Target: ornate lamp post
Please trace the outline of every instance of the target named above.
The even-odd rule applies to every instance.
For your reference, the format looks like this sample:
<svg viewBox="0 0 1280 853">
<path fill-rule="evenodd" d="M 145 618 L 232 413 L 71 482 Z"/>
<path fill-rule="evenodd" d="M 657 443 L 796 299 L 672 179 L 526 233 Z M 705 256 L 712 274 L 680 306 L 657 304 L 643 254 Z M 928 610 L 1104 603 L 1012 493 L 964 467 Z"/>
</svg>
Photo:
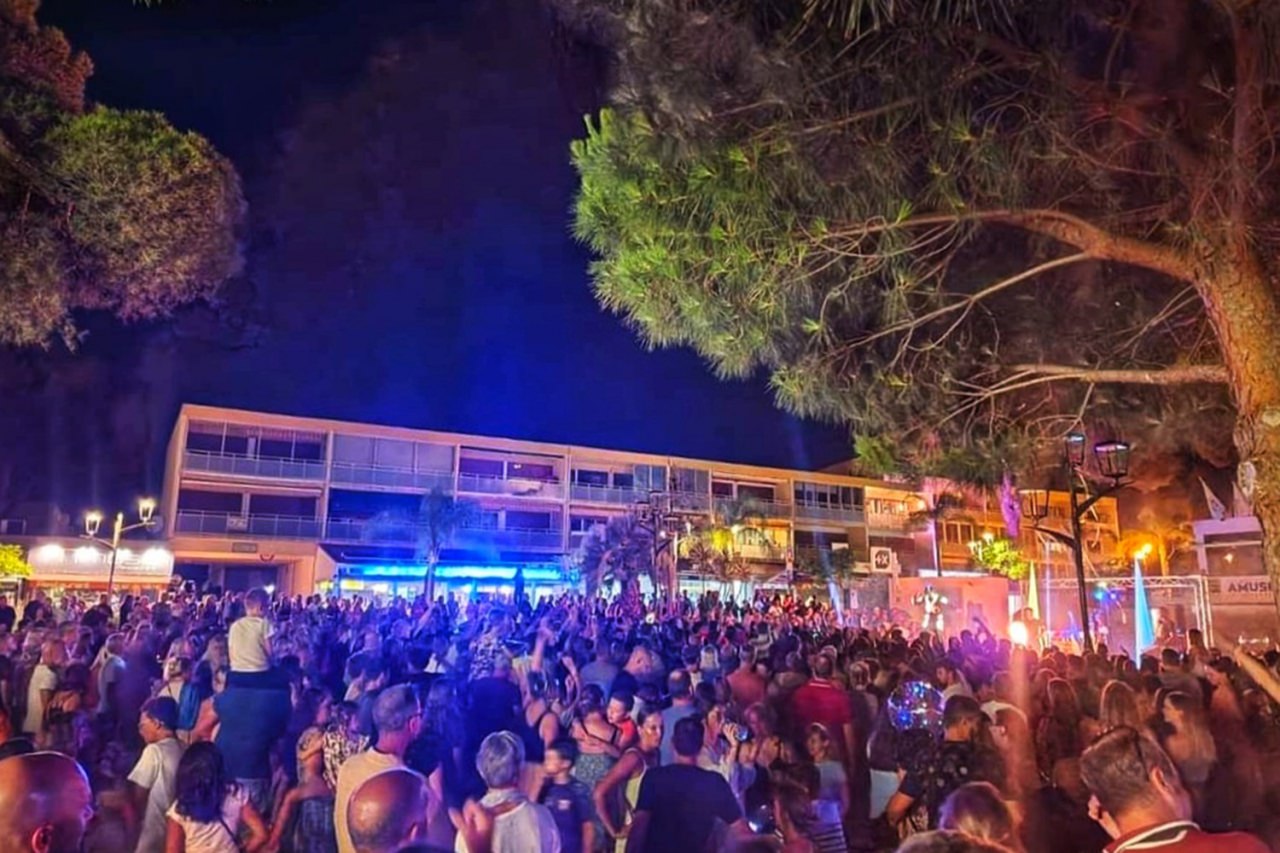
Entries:
<svg viewBox="0 0 1280 853">
<path fill-rule="evenodd" d="M 85 532 L 81 537 L 106 547 L 110 554 L 110 563 L 107 594 L 109 601 L 113 592 L 117 555 L 123 535 L 138 529 L 150 529 L 158 523 L 154 516 L 157 501 L 150 498 L 144 498 L 139 501 L 138 508 L 139 522 L 127 526 L 123 523 L 125 519 L 123 511 L 116 514 L 110 540 L 97 536 L 104 518 L 103 513 L 95 510 L 86 513 L 84 520 Z"/>
<path fill-rule="evenodd" d="M 638 502 L 635 509 L 635 515 L 640 527 L 650 533 L 652 546 L 652 563 L 656 578 L 659 555 L 662 549 L 669 546 L 673 548 L 673 555 L 678 561 L 678 552 L 671 536 L 672 532 L 679 529 L 673 525 L 682 517 L 672 510 L 671 494 L 651 489 L 646 500 Z M 675 588 L 667 590 L 667 596 L 674 596 Z"/>
</svg>

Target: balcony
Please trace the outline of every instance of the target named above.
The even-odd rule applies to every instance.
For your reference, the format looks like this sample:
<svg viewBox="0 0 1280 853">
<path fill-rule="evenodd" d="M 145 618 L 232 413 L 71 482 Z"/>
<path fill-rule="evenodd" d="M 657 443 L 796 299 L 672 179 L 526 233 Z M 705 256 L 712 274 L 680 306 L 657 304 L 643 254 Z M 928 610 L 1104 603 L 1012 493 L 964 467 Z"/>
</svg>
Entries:
<svg viewBox="0 0 1280 853">
<path fill-rule="evenodd" d="M 862 524 L 867 517 L 862 507 L 827 507 L 798 503 L 795 512 L 798 521 L 831 522 L 842 524 Z"/>
<path fill-rule="evenodd" d="M 284 539 L 319 539 L 321 525 L 318 519 L 294 516 L 266 515 L 245 515 L 189 510 L 178 510 L 174 533 L 203 536 L 227 536 L 236 537 L 245 536 Z"/>
<path fill-rule="evenodd" d="M 868 527 L 877 530 L 890 530 L 898 532 L 909 532 L 912 527 L 912 521 L 910 516 L 904 513 L 873 511 L 867 511 L 866 516 Z"/>
<path fill-rule="evenodd" d="M 453 492 L 454 476 L 451 471 L 426 471 L 395 467 L 338 462 L 334 462 L 331 467 L 331 482 L 336 485 L 364 487 L 379 489 L 399 489 L 428 492 L 437 489 L 446 493 Z"/>
<path fill-rule="evenodd" d="M 559 500 L 563 500 L 565 495 L 564 483 L 532 479 L 508 478 L 462 473 L 458 475 L 458 491 L 461 493 L 526 497 Z"/>
<path fill-rule="evenodd" d="M 648 499 L 648 493 L 635 489 L 582 484 L 572 484 L 570 488 L 570 496 L 573 501 L 614 505 L 621 506 L 630 506 Z"/>
<path fill-rule="evenodd" d="M 705 513 L 710 511 L 711 505 L 711 498 L 710 494 L 674 491 L 669 493 L 671 509 L 675 511 L 696 512 Z"/>
<path fill-rule="evenodd" d="M 184 473 L 205 473 L 258 478 L 323 481 L 325 477 L 325 465 L 322 461 L 241 455 L 210 451 L 194 450 L 184 450 Z"/>
<path fill-rule="evenodd" d="M 756 499 L 755 502 L 760 509 L 764 517 L 770 519 L 790 519 L 792 515 L 792 504 L 783 501 Z"/>
<path fill-rule="evenodd" d="M 549 550 L 560 551 L 564 545 L 563 533 L 559 530 L 510 528 L 506 529 L 486 528 L 465 528 L 457 530 L 450 543 L 459 548 L 485 549 L 489 548 L 512 549 Z"/>
<path fill-rule="evenodd" d="M 781 562 L 785 560 L 785 548 L 772 543 L 738 543 L 733 548 L 734 552 L 746 559 L 758 561 L 772 561 Z"/>
</svg>

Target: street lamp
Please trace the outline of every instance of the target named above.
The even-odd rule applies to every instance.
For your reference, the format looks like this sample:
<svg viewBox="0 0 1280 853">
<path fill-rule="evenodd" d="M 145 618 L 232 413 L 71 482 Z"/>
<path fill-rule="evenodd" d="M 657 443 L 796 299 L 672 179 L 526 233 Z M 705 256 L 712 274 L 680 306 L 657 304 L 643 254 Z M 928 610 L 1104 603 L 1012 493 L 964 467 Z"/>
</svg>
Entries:
<svg viewBox="0 0 1280 853">
<path fill-rule="evenodd" d="M 155 518 L 156 500 L 149 498 L 142 498 L 138 504 L 138 522 L 127 526 L 124 523 L 124 512 L 116 513 L 110 539 L 100 538 L 98 534 L 104 519 L 104 514 L 96 510 L 86 513 L 84 520 L 85 532 L 81 537 L 106 547 L 110 554 L 110 563 L 107 594 L 109 601 L 113 592 L 117 555 L 123 535 L 138 529 L 149 529 L 156 524 Z"/>
<path fill-rule="evenodd" d="M 1094 451 L 1100 472 L 1113 481 L 1111 485 L 1090 496 L 1081 501 L 1076 487 L 1084 464 L 1085 436 L 1080 433 L 1070 433 L 1066 439 L 1065 450 L 1071 513 L 1071 546 L 1075 565 L 1084 652 L 1093 652 L 1093 646 L 1088 608 L 1088 596 L 1085 586 L 1082 527 L 1082 518 L 1098 501 L 1120 489 L 1127 474 L 1131 446 L 1122 441 L 1108 441 L 1095 444 Z"/>
<path fill-rule="evenodd" d="M 668 537 L 670 523 L 680 518 L 679 514 L 671 510 L 671 494 L 651 489 L 647 499 L 636 503 L 635 516 L 640 527 L 650 533 L 652 545 L 652 562 L 655 578 L 657 577 L 658 559 L 662 548 L 673 545 Z M 673 547 L 673 575 L 678 575 L 678 551 Z M 666 592 L 673 597 L 675 593 L 674 588 Z M 677 577 L 672 577 L 672 583 L 678 583 Z"/>
</svg>

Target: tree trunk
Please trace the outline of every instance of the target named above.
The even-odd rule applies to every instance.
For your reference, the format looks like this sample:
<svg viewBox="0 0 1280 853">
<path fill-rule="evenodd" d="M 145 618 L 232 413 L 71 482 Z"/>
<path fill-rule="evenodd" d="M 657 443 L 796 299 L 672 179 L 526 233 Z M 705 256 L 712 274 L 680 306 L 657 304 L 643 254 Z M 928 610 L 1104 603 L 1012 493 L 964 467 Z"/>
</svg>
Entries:
<svg viewBox="0 0 1280 853">
<path fill-rule="evenodd" d="M 1210 254 L 1220 262 L 1209 261 L 1205 276 L 1197 282 L 1219 342 L 1238 413 L 1234 439 L 1240 461 L 1237 476 L 1242 491 L 1251 502 L 1263 534 L 1263 563 L 1271 584 L 1278 616 L 1280 612 L 1280 298 L 1255 252 L 1238 244 Z"/>
<path fill-rule="evenodd" d="M 438 555 L 433 552 L 428 552 L 426 560 L 426 572 L 424 580 L 424 591 L 427 601 L 427 607 L 429 611 L 434 601 L 434 593 L 435 573 L 436 565 L 438 561 Z"/>
</svg>

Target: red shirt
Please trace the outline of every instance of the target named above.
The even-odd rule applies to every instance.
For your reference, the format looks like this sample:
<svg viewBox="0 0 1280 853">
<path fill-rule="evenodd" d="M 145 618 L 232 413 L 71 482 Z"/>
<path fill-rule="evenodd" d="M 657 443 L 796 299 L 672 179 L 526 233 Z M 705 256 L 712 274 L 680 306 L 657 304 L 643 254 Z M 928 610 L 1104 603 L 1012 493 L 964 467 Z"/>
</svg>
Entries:
<svg viewBox="0 0 1280 853">
<path fill-rule="evenodd" d="M 1244 833 L 1229 833 L 1213 834 L 1204 832 L 1195 824 L 1189 821 L 1176 821 L 1124 834 L 1105 848 L 1105 853 L 1147 853 L 1152 850 L 1158 853 L 1269 853 L 1269 848 L 1255 837 Z"/>
<path fill-rule="evenodd" d="M 791 713 L 802 735 L 804 728 L 813 723 L 819 723 L 826 727 L 834 745 L 843 758 L 845 745 L 842 732 L 844 724 L 852 724 L 854 720 L 851 697 L 828 680 L 815 677 L 792 693 L 790 700 Z"/>
</svg>

